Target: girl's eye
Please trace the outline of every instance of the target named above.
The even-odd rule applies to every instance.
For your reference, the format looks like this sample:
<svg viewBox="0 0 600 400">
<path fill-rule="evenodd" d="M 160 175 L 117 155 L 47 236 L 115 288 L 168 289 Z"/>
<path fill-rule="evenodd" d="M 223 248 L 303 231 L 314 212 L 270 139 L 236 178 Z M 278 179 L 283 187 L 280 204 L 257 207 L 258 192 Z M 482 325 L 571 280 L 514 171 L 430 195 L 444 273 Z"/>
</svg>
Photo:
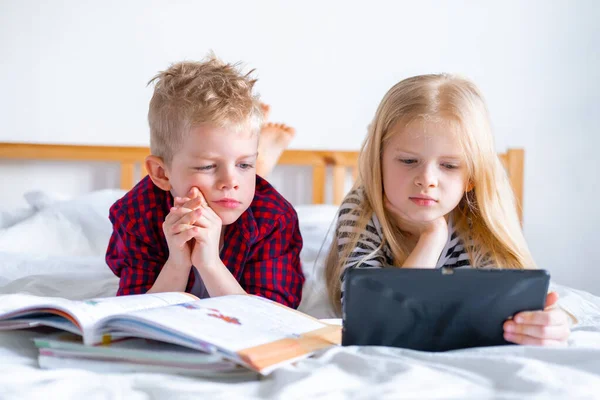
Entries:
<svg viewBox="0 0 600 400">
<path fill-rule="evenodd" d="M 253 164 L 245 163 L 241 163 L 240 162 L 239 167 L 244 170 L 250 169 L 254 167 Z"/>
<path fill-rule="evenodd" d="M 409 165 L 413 164 L 417 162 L 417 160 L 413 159 L 399 159 L 400 162 L 404 164 Z"/>
<path fill-rule="evenodd" d="M 444 163 L 446 164 L 442 164 L 443 167 L 450 170 L 453 169 L 457 169 L 458 167 L 458 165 L 454 164 Z"/>
</svg>

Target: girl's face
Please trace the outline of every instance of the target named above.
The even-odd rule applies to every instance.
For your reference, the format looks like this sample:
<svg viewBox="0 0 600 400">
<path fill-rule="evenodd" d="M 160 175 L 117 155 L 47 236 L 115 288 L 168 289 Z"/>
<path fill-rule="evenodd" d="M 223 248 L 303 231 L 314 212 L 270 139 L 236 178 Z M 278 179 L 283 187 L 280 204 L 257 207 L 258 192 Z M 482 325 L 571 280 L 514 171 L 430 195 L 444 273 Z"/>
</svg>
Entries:
<svg viewBox="0 0 600 400">
<path fill-rule="evenodd" d="M 467 169 L 460 145 L 448 124 L 418 120 L 406 125 L 401 121 L 392 128 L 393 135 L 383 148 L 382 165 L 384 196 L 386 207 L 397 219 L 400 228 L 407 230 L 447 215 L 458 205 L 464 194 L 468 184 Z"/>
</svg>

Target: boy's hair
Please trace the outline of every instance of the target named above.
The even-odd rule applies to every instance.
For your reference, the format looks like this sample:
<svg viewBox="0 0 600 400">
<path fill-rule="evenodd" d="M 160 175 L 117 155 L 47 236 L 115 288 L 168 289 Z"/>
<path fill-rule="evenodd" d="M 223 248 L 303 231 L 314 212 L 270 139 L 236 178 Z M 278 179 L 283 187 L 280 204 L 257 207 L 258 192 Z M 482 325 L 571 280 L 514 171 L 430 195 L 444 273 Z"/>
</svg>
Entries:
<svg viewBox="0 0 600 400">
<path fill-rule="evenodd" d="M 151 153 L 162 158 L 165 163 L 170 164 L 173 156 L 181 147 L 185 135 L 195 126 L 206 123 L 238 130 L 245 129 L 258 133 L 262 122 L 263 116 L 258 97 L 251 92 L 257 79 L 253 79 L 249 76 L 253 71 L 243 75 L 237 65 L 227 64 L 210 54 L 203 62 L 186 61 L 173 64 L 166 70 L 160 72 L 147 83 L 155 83 L 154 92 L 149 106 L 148 117 L 151 138 L 150 143 Z"/>
<path fill-rule="evenodd" d="M 353 188 L 364 191 L 364 203 L 357 208 L 357 222 L 349 243 L 340 249 L 335 237 L 326 260 L 325 272 L 330 301 L 339 313 L 340 307 L 341 273 L 347 257 L 356 246 L 361 235 L 374 212 L 381 224 L 384 238 L 382 245 L 388 244 L 392 252 L 395 265 L 402 265 L 410 253 L 403 232 L 393 223 L 394 219 L 385 208 L 381 158 L 385 145 L 398 130 L 393 128 L 397 125 L 404 126 L 418 119 L 429 119 L 447 123 L 456 134 L 462 148 L 468 172 L 468 180 L 473 190 L 467 190 L 453 214 L 455 225 L 468 253 L 471 265 L 475 267 L 490 265 L 500 268 L 531 268 L 535 267 L 521 229 L 514 197 L 507 175 L 495 150 L 487 108 L 480 92 L 473 83 L 465 79 L 446 74 L 437 74 L 411 77 L 398 83 L 387 92 L 378 108 L 360 152 L 359 161 L 359 177 Z"/>
</svg>

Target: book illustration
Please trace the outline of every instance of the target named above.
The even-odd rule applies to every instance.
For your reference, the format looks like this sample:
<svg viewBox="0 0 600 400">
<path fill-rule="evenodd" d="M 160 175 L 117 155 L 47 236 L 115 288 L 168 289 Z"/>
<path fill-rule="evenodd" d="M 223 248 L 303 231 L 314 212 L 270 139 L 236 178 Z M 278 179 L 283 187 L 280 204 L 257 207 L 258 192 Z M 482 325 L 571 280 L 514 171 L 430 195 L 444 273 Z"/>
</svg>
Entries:
<svg viewBox="0 0 600 400">
<path fill-rule="evenodd" d="M 192 310 L 205 310 L 207 316 L 214 317 L 222 320 L 228 323 L 238 325 L 242 325 L 240 321 L 237 317 L 229 316 L 222 314 L 218 309 L 212 308 L 204 307 L 196 303 L 185 303 L 177 305 L 187 309 Z"/>
<path fill-rule="evenodd" d="M 221 314 L 219 310 L 213 309 L 208 309 L 214 312 L 206 315 L 214 317 L 221 319 L 226 322 L 232 324 L 241 325 L 241 323 L 236 317 L 232 317 Z"/>
</svg>

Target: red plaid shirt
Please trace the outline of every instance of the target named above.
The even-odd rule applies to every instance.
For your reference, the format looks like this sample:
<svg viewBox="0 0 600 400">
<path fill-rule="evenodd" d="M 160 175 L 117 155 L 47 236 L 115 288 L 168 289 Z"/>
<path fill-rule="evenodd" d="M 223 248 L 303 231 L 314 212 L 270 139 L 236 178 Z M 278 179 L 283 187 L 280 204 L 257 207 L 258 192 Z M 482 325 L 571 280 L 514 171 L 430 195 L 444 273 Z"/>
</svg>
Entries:
<svg viewBox="0 0 600 400">
<path fill-rule="evenodd" d="M 302 240 L 295 210 L 267 181 L 257 176 L 255 196 L 249 208 L 232 224 L 224 227 L 224 245 L 220 255 L 221 259 L 246 292 L 268 298 L 296 309 L 300 302 L 304 278 L 299 257 L 302 246 Z M 109 217 L 113 225 L 113 232 L 107 249 L 106 262 L 111 269 L 120 279 L 117 295 L 141 294 L 146 292 L 152 287 L 169 255 L 168 245 L 161 227 L 173 204 L 173 195 L 156 187 L 150 178 L 146 177 L 110 208 Z M 195 277 L 191 270 L 186 289 L 188 293 L 193 286 Z"/>
</svg>

